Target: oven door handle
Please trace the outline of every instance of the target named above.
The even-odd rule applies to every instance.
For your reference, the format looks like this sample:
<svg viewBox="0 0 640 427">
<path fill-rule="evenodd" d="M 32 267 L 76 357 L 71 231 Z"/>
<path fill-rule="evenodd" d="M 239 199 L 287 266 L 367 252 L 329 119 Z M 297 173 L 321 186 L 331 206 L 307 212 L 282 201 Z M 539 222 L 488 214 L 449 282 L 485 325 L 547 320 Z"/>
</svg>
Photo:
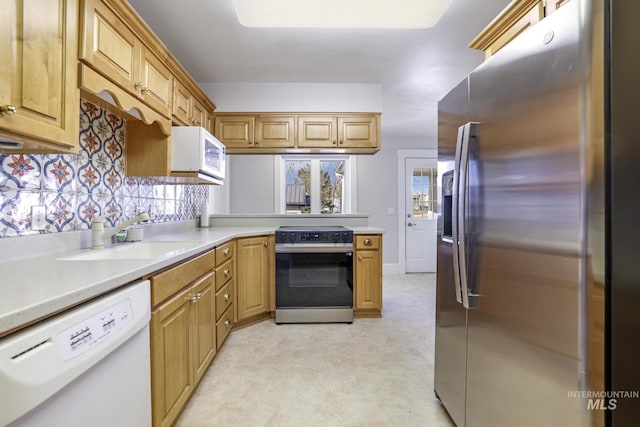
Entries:
<svg viewBox="0 0 640 427">
<path fill-rule="evenodd" d="M 309 244 L 301 245 L 291 245 L 283 246 L 276 244 L 275 247 L 275 252 L 278 253 L 345 253 L 348 255 L 352 255 L 354 248 L 353 246 L 325 246 Z"/>
</svg>

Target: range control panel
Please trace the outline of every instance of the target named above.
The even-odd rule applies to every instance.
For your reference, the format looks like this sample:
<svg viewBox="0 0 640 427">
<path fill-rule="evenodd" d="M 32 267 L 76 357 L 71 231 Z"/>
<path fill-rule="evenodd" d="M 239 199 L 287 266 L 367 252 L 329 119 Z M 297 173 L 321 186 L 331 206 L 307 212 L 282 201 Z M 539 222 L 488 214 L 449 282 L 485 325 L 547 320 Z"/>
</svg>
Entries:
<svg viewBox="0 0 640 427">
<path fill-rule="evenodd" d="M 110 307 L 58 333 L 57 340 L 57 344 L 64 361 L 68 361 L 89 350 L 102 341 L 115 337 L 118 331 L 129 322 L 133 320 L 133 314 L 130 299 L 125 299 Z"/>
<path fill-rule="evenodd" d="M 315 228 L 301 227 L 280 227 L 276 232 L 276 243 L 293 243 L 297 244 L 312 243 L 353 243 L 353 231 L 342 227 L 319 227 Z"/>
</svg>

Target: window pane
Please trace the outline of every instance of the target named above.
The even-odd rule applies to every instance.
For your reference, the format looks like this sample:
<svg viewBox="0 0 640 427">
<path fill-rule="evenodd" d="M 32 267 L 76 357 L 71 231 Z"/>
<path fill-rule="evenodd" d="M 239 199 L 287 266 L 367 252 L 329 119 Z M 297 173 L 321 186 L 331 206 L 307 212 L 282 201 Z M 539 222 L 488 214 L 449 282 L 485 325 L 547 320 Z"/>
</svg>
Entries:
<svg viewBox="0 0 640 427">
<path fill-rule="evenodd" d="M 412 212 L 413 217 L 417 219 L 429 219 L 436 218 L 437 206 L 436 194 L 437 194 L 436 182 L 435 178 L 437 174 L 437 168 L 414 168 L 412 182 L 412 197 L 413 201 Z"/>
<path fill-rule="evenodd" d="M 310 213 L 310 182 L 311 160 L 286 160 L 286 213 Z"/>
<path fill-rule="evenodd" d="M 324 214 L 336 214 L 343 213 L 344 199 L 344 184 L 345 160 L 320 160 L 320 165 L 321 201 L 320 213 Z"/>
</svg>

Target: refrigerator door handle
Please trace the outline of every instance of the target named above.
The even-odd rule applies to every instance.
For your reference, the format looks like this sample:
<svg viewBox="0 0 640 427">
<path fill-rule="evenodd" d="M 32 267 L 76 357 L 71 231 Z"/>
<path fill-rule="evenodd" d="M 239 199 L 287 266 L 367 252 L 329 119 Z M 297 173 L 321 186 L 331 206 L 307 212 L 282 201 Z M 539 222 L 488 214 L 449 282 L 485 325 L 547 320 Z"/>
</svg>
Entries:
<svg viewBox="0 0 640 427">
<path fill-rule="evenodd" d="M 452 237 L 454 280 L 456 299 L 462 305 L 462 298 L 459 256 L 459 237 L 458 210 L 459 206 L 460 180 L 460 165 L 465 126 L 463 125 L 458 128 L 453 179 L 452 198 L 452 208 L 451 212 L 452 218 Z"/>
<path fill-rule="evenodd" d="M 459 190 L 458 195 L 459 199 L 457 208 L 459 241 L 458 259 L 462 302 L 463 306 L 468 309 L 470 308 L 469 299 L 468 274 L 468 270 L 466 252 L 466 232 L 466 217 L 468 190 L 468 177 L 469 155 L 470 148 L 469 143 L 472 134 L 475 135 L 475 123 L 471 122 L 464 125 L 459 170 Z"/>
</svg>

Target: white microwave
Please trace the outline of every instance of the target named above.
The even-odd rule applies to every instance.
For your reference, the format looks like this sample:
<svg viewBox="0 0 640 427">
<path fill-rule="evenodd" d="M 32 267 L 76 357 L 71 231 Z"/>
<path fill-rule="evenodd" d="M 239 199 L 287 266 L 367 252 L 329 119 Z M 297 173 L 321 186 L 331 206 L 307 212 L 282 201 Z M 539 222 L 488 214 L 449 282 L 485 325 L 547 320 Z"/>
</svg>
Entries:
<svg viewBox="0 0 640 427">
<path fill-rule="evenodd" d="M 224 145 L 203 127 L 173 126 L 171 138 L 171 168 L 172 172 L 196 172 L 202 178 L 212 183 L 219 184 L 223 184 L 225 177 L 226 149 Z"/>
</svg>

